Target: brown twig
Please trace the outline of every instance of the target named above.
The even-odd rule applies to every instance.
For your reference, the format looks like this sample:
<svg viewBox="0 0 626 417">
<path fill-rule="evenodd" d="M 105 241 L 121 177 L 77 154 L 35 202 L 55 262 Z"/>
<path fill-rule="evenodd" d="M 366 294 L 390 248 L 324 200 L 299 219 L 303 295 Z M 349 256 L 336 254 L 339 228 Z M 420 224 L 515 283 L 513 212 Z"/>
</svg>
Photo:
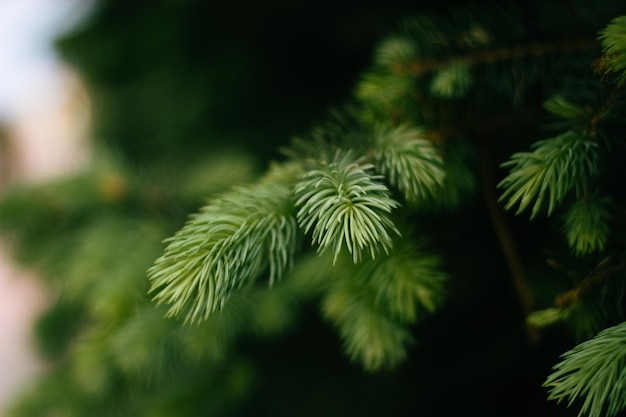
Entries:
<svg viewBox="0 0 626 417">
<path fill-rule="evenodd" d="M 482 64 L 490 64 L 495 62 L 510 61 L 533 57 L 543 56 L 566 53 L 595 48 L 599 48 L 598 40 L 583 38 L 561 40 L 541 42 L 524 45 L 486 49 L 478 49 L 467 54 L 457 55 L 439 58 L 428 58 L 420 59 L 404 65 L 398 65 L 393 68 L 393 72 L 397 75 L 408 74 L 419 76 L 446 68 L 451 66 L 460 65 L 472 66 Z"/>
<path fill-rule="evenodd" d="M 502 209 L 498 203 L 496 192 L 496 185 L 491 170 L 491 156 L 487 142 L 485 138 L 481 137 L 479 143 L 479 168 L 482 187 L 486 205 L 496 234 L 510 271 L 512 279 L 519 302 L 525 317 L 529 315 L 535 310 L 533 298 L 526 277 L 525 271 L 511 231 L 505 217 Z M 539 334 L 536 328 L 526 322 L 526 329 L 529 342 L 534 345 L 539 342 Z"/>
<path fill-rule="evenodd" d="M 555 305 L 558 307 L 567 307 L 579 301 L 582 296 L 594 288 L 600 285 L 617 272 L 626 267 L 626 261 L 622 261 L 615 265 L 609 265 L 611 259 L 607 257 L 600 261 L 592 271 L 573 289 L 559 295 L 555 299 Z"/>
</svg>

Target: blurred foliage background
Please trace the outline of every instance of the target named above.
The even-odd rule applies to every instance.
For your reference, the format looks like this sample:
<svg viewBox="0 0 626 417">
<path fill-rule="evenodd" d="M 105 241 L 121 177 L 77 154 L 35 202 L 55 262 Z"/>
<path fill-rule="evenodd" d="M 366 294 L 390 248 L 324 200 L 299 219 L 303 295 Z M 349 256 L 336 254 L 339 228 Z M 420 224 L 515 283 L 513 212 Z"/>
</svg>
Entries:
<svg viewBox="0 0 626 417">
<path fill-rule="evenodd" d="M 236 326 L 220 327 L 219 319 L 184 328 L 149 301 L 145 271 L 163 251 L 162 239 L 172 235 L 210 196 L 257 177 L 273 159 L 281 159 L 279 148 L 327 116 L 328 109 L 350 101 L 360 75 L 369 68 L 375 46 L 400 19 L 417 12 L 442 10 L 454 2 L 360 1 L 306 3 L 289 1 L 219 3 L 188 0 L 123 1 L 100 0 L 93 15 L 80 27 L 57 42 L 60 52 L 83 76 L 93 104 L 93 163 L 81 174 L 39 186 L 11 190 L 0 206 L 2 232 L 12 238 L 16 259 L 39 268 L 56 301 L 36 327 L 41 354 L 58 365 L 10 409 L 10 416 L 359 416 L 450 415 L 477 413 L 486 416 L 568 416 L 576 412 L 548 402 L 542 384 L 559 355 L 574 343 L 573 335 L 558 327 L 545 332 L 539 345 L 530 345 L 523 330 L 523 314 L 489 218 L 480 197 L 470 201 L 456 215 L 432 215 L 428 228 L 450 274 L 446 301 L 438 313 L 414 326 L 416 340 L 405 363 L 394 371 L 368 373 L 346 360 L 335 332 L 318 317 L 316 300 L 295 303 L 296 294 L 313 279 L 305 267 L 293 272 L 300 286 L 277 285 L 274 303 L 265 286 L 224 312 Z M 524 244 L 524 257 L 535 274 L 538 304 L 551 304 L 555 289 L 567 290 L 567 280 L 537 283 L 547 273 L 533 243 L 545 237 L 546 223 L 539 220 L 531 224 L 511 218 L 516 235 Z M 554 13 L 533 24 L 541 28 L 557 23 L 564 9 L 583 16 L 585 7 L 569 8 L 570 2 L 554 2 Z M 591 24 L 582 30 L 593 35 L 598 28 Z M 522 7 L 532 10 L 539 2 L 528 1 Z"/>
<path fill-rule="evenodd" d="M 95 137 L 120 147 L 132 158 L 142 162 L 165 158 L 186 158 L 199 152 L 213 152 L 227 145 L 237 146 L 263 160 L 276 156 L 277 145 L 284 144 L 291 136 L 309 127 L 312 121 L 323 117 L 329 106 L 349 99 L 356 75 L 368 64 L 373 45 L 393 21 L 417 6 L 399 2 L 318 2 L 312 5 L 283 1 L 217 5 L 194 1 L 160 1 L 150 5 L 103 0 L 96 15 L 85 29 L 59 41 L 59 47 L 67 59 L 81 69 L 90 88 L 96 105 Z"/>
</svg>

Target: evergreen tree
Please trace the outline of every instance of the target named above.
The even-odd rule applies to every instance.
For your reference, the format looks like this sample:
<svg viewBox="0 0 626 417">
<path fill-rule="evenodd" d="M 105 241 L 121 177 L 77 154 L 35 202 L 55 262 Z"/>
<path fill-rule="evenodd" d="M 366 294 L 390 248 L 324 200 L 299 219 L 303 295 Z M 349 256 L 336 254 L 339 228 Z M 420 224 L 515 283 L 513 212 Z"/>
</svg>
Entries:
<svg viewBox="0 0 626 417">
<path fill-rule="evenodd" d="M 102 142 L 96 162 L 82 175 L 36 188 L 17 188 L 5 195 L 0 206 L 2 228 L 14 238 L 17 258 L 39 268 L 59 298 L 37 325 L 43 352 L 58 365 L 11 409 L 12 416 L 382 415 L 479 413 L 483 415 L 619 415 L 626 405 L 624 274 L 624 142 L 626 63 L 626 7 L 622 2 L 554 1 L 416 5 L 410 17 L 399 3 L 395 15 L 378 16 L 379 7 L 354 4 L 335 10 L 326 4 L 319 13 L 335 25 L 319 43 L 330 46 L 349 17 L 369 24 L 399 18 L 394 30 L 381 34 L 369 66 L 364 66 L 351 96 L 315 90 L 307 80 L 290 94 L 264 90 L 246 72 L 255 48 L 264 40 L 290 42 L 273 32 L 242 49 L 233 38 L 212 40 L 208 63 L 197 55 L 210 7 L 197 2 L 161 2 L 158 9 L 113 0 L 105 3 L 84 31 L 59 43 L 63 52 L 85 70 L 100 118 L 93 129 Z M 277 66 L 300 64 L 298 75 L 311 77 L 327 69 L 308 50 L 297 60 L 279 59 Z M 288 143 L 273 138 L 322 115 L 321 108 L 332 104 L 329 114 Z M 290 100 L 306 101 L 290 121 L 286 114 Z M 170 22 L 172 31 L 140 30 L 137 21 L 151 28 Z M 240 105 L 232 98 L 252 90 L 254 100 Z M 372 42 L 371 24 L 359 34 L 360 42 Z M 233 36 L 249 22 L 244 21 L 224 32 Z M 273 15 L 258 5 L 254 19 Z M 225 140 L 239 147 L 216 149 Z M 229 69 L 213 59 L 225 56 Z"/>
</svg>

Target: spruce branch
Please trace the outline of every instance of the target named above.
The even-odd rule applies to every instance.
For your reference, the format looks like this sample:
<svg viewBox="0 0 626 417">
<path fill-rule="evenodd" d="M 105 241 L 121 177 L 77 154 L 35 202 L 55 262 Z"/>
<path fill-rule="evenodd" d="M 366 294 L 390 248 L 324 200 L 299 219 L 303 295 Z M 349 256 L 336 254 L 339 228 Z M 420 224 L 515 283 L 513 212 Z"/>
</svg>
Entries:
<svg viewBox="0 0 626 417">
<path fill-rule="evenodd" d="M 417 57 L 417 51 L 415 47 L 415 43 L 406 37 L 399 35 L 393 35 L 381 41 L 374 52 L 375 52 L 373 59 L 375 65 L 383 67 L 391 67 L 399 64 L 400 63 L 408 64 Z"/>
<path fill-rule="evenodd" d="M 616 415 L 626 407 L 626 398 L 624 391 L 626 384 L 626 346 L 624 342 L 626 338 L 626 322 L 603 330 L 594 338 L 580 344 L 563 355 L 563 360 L 553 368 L 554 372 L 549 376 L 543 385 L 549 389 L 549 399 L 559 402 L 567 401 L 569 407 L 578 399 L 584 399 L 578 416 L 588 415 L 590 417 L 612 417 Z"/>
<path fill-rule="evenodd" d="M 546 100 L 543 104 L 544 109 L 550 113 L 562 119 L 569 120 L 586 120 L 590 117 L 588 111 L 560 94 L 557 94 Z"/>
<path fill-rule="evenodd" d="M 353 280 L 334 280 L 322 301 L 322 313 L 338 330 L 344 346 L 344 350 L 351 360 L 361 363 L 366 370 L 373 371 L 388 368 L 393 368 L 404 360 L 407 354 L 406 347 L 413 339 L 406 326 L 386 315 L 359 285 L 354 285 Z"/>
<path fill-rule="evenodd" d="M 393 109 L 399 107 L 406 102 L 412 102 L 411 93 L 415 87 L 414 79 L 410 75 L 398 76 L 391 74 L 370 73 L 365 75 L 357 86 L 356 95 L 361 101 L 366 103 L 378 110 L 382 114 L 389 116 Z M 381 117 L 369 117 L 377 120 Z"/>
<path fill-rule="evenodd" d="M 614 76 L 617 84 L 622 87 L 626 81 L 626 16 L 621 16 L 612 20 L 600 34 L 599 38 L 601 42 L 604 55 L 596 62 L 596 68 L 600 74 L 606 78 L 610 76 Z"/>
<path fill-rule="evenodd" d="M 474 81 L 471 75 L 470 67 L 464 64 L 456 64 L 443 69 L 435 74 L 430 85 L 430 91 L 433 96 L 446 99 L 463 97 L 468 92 Z"/>
<path fill-rule="evenodd" d="M 522 45 L 477 49 L 468 53 L 443 57 L 423 58 L 415 61 L 405 66 L 399 66 L 395 67 L 397 75 L 408 73 L 414 76 L 419 76 L 453 67 L 470 67 L 478 65 L 518 60 L 560 54 L 571 53 L 583 50 L 597 49 L 599 45 L 595 39 L 579 38 L 532 43 Z"/>
<path fill-rule="evenodd" d="M 571 313 L 571 309 L 567 308 L 554 307 L 550 307 L 545 309 L 534 311 L 527 316 L 527 323 L 538 328 L 542 328 L 546 327 L 562 322 L 570 317 Z"/>
<path fill-rule="evenodd" d="M 609 227 L 610 213 L 608 207 L 610 200 L 608 197 L 603 197 L 595 194 L 588 198 L 579 200 L 570 207 L 565 215 L 564 222 L 564 230 L 570 247 L 575 255 L 579 256 L 601 251 L 604 249 L 609 233 Z"/>
<path fill-rule="evenodd" d="M 551 97 L 543 103 L 543 107 L 555 118 L 548 123 L 548 127 L 563 131 L 578 131 L 583 132 L 590 138 L 595 139 L 602 138 L 605 133 L 602 129 L 614 124 L 621 124 L 624 101 L 624 90 L 602 82 L 596 79 L 592 79 L 581 83 Z"/>
<path fill-rule="evenodd" d="M 394 245 L 389 232 L 400 233 L 389 217 L 390 212 L 400 205 L 390 197 L 387 187 L 379 181 L 381 176 L 369 174 L 375 166 L 354 157 L 351 152 L 338 150 L 331 163 L 320 162 L 317 169 L 309 170 L 296 185 L 295 190 L 296 207 L 300 207 L 297 214 L 298 224 L 307 233 L 312 230 L 312 241 L 319 245 L 318 253 L 322 253 L 329 248 L 333 249 L 335 262 L 344 245 L 351 254 L 354 262 L 359 262 L 363 251 L 368 249 L 373 259 L 381 248 L 386 252 Z"/>
<path fill-rule="evenodd" d="M 369 291 L 372 295 L 373 302 L 384 312 L 394 319 L 404 323 L 415 323 L 422 312 L 433 313 L 441 304 L 444 297 L 447 275 L 441 269 L 440 260 L 438 256 L 425 251 L 420 243 L 401 239 L 389 256 L 385 256 L 360 264 L 352 277 L 363 291 Z"/>
<path fill-rule="evenodd" d="M 167 316 L 185 315 L 185 321 L 196 322 L 207 319 L 211 313 L 222 308 L 232 292 L 249 283 L 268 269 L 270 285 L 291 265 L 296 244 L 297 228 L 296 220 L 291 213 L 291 188 L 281 182 L 269 181 L 245 187 L 239 187 L 205 207 L 171 238 L 166 240 L 169 244 L 162 255 L 148 271 L 152 292 L 156 301 L 171 305 Z"/>
<path fill-rule="evenodd" d="M 325 318 L 338 328 L 347 355 L 354 361 L 360 362 L 366 370 L 372 371 L 387 368 L 392 368 L 402 362 L 406 356 L 406 349 L 412 340 L 408 326 L 415 323 L 422 317 L 435 311 L 443 301 L 447 276 L 440 268 L 440 259 L 435 255 L 425 250 L 422 242 L 401 238 L 389 254 L 380 256 L 375 259 L 365 259 L 356 265 L 348 260 L 346 256 L 341 257 L 333 269 L 322 299 L 322 311 Z"/>
<path fill-rule="evenodd" d="M 570 326 L 577 338 L 590 338 L 606 327 L 620 322 L 624 320 L 623 300 L 626 293 L 626 288 L 621 277 L 621 272 L 626 265 L 625 261 L 609 257 L 605 257 L 569 291 L 559 294 L 555 298 L 553 307 L 533 312 L 528 318 L 528 322 L 539 327 L 544 327 L 561 322 L 565 323 Z"/>
<path fill-rule="evenodd" d="M 616 263 L 612 262 L 611 258 L 603 258 L 594 268 L 575 288 L 556 297 L 555 304 L 558 307 L 566 307 L 579 301 L 582 296 L 603 283 L 609 278 L 613 276 L 620 271 L 626 266 L 626 260 L 622 260 Z"/>
<path fill-rule="evenodd" d="M 511 167 L 510 173 L 497 187 L 506 189 L 498 201 L 506 201 L 505 209 L 510 209 L 518 205 L 517 215 L 532 206 L 531 219 L 537 215 L 546 199 L 548 203 L 548 215 L 551 215 L 556 207 L 572 189 L 576 189 L 577 196 L 581 197 L 587 180 L 598 172 L 598 165 L 597 144 L 589 140 L 587 136 L 573 131 L 569 131 L 554 138 L 540 141 L 533 145 L 534 151 L 515 153 L 510 160 L 501 165 L 505 167 Z"/>
<path fill-rule="evenodd" d="M 391 184 L 400 190 L 408 201 L 414 202 L 419 199 L 423 199 L 434 193 L 443 185 L 445 174 L 442 160 L 437 150 L 430 141 L 426 139 L 422 131 L 416 128 L 403 125 L 393 127 L 384 125 L 380 125 L 374 130 L 375 144 L 374 158 L 377 169 L 388 179 Z"/>
<path fill-rule="evenodd" d="M 413 339 L 408 329 L 403 325 L 386 317 L 370 305 L 350 298 L 350 294 L 336 292 L 326 299 L 323 309 L 325 315 L 333 320 L 338 328 L 341 337 L 344 343 L 344 349 L 351 360 L 361 363 L 365 370 L 370 371 L 393 368 L 403 361 L 407 356 L 406 347 Z"/>
</svg>

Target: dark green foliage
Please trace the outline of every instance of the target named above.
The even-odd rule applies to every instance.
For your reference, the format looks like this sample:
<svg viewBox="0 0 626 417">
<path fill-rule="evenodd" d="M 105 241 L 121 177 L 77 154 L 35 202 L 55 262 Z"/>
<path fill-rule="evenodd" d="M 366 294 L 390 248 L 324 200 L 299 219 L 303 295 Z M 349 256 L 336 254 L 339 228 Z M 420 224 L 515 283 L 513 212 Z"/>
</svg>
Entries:
<svg viewBox="0 0 626 417">
<path fill-rule="evenodd" d="M 435 312 L 443 300 L 444 286 L 447 276 L 440 271 L 440 261 L 436 256 L 427 253 L 417 245 L 402 239 L 394 250 L 395 255 L 362 261 L 357 268 L 352 268 L 347 265 L 337 265 L 322 302 L 323 315 L 337 327 L 343 340 L 346 352 L 352 360 L 360 362 L 366 370 L 375 370 L 397 366 L 401 362 L 406 359 L 406 346 L 414 340 L 406 324 L 414 324 L 422 315 Z"/>
<path fill-rule="evenodd" d="M 84 71 L 101 117 L 95 124 L 96 139 L 114 147 L 126 158 L 112 159 L 68 181 L 7 193 L 0 204 L 0 226 L 12 235 L 21 259 L 40 266 L 61 298 L 39 327 L 47 352 L 59 361 L 57 367 L 12 409 L 12 416 L 155 415 L 159 416 L 332 415 L 572 415 L 578 412 L 544 401 L 548 398 L 582 404 L 582 413 L 613 416 L 622 410 L 626 398 L 620 384 L 625 295 L 624 150 L 623 38 L 626 8 L 621 2 L 555 1 L 413 4 L 415 15 L 399 4 L 323 3 L 305 13 L 291 3 L 279 4 L 285 18 L 265 4 L 225 6 L 220 15 L 204 2 L 161 0 L 154 7 L 114 0 L 103 3 L 92 23 L 59 45 Z M 383 9 L 401 19 L 395 30 L 381 34 Z M 328 105 L 336 105 L 323 122 L 313 123 Z M 268 168 L 257 176 L 256 164 Z M 557 354 L 570 350 L 559 364 Z M 303 35 L 314 27 L 318 36 Z"/>
<path fill-rule="evenodd" d="M 375 160 L 379 171 L 388 179 L 389 183 L 400 190 L 408 202 L 418 202 L 436 193 L 442 187 L 446 177 L 446 172 L 443 168 L 441 156 L 431 142 L 426 139 L 418 129 L 405 126 L 392 127 L 384 126 L 378 126 L 378 130 L 375 134 L 376 144 Z"/>
<path fill-rule="evenodd" d="M 146 165 L 162 159 L 186 161 L 196 155 L 208 155 L 233 146 L 265 160 L 277 156 L 276 149 L 324 114 L 328 106 L 348 99 L 355 74 L 368 62 L 372 44 L 395 18 L 418 6 L 395 0 L 385 3 L 373 1 L 355 2 L 317 1 L 315 7 L 282 0 L 266 3 L 247 1 L 243 4 L 183 0 L 129 3 L 122 0 L 101 0 L 96 16 L 73 33 L 58 41 L 60 52 L 86 76 L 95 106 L 94 136 L 109 147 L 120 148 L 132 160 Z"/>
<path fill-rule="evenodd" d="M 607 76 L 614 77 L 616 82 L 621 86 L 626 80 L 626 17 L 621 16 L 614 19 L 601 33 L 601 38 L 604 53 L 601 70 Z"/>
<path fill-rule="evenodd" d="M 570 207 L 565 217 L 564 229 L 566 232 L 568 242 L 574 253 L 578 255 L 583 255 L 603 250 L 606 244 L 609 232 L 609 225 L 610 213 L 608 209 L 610 201 L 607 197 L 603 198 L 597 195 L 594 195 L 585 200 L 581 200 Z"/>
</svg>

